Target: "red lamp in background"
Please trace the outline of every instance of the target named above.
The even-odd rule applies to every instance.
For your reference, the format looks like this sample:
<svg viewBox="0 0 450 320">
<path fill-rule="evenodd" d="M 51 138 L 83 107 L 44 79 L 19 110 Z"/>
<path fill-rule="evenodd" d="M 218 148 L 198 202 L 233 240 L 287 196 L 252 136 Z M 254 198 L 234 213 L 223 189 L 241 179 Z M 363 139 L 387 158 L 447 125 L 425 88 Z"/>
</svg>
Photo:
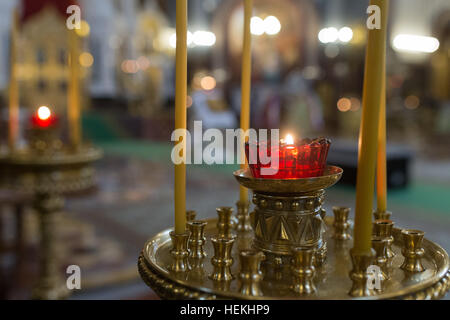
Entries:
<svg viewBox="0 0 450 320">
<path fill-rule="evenodd" d="M 37 109 L 37 110 L 33 115 L 31 119 L 33 127 L 36 128 L 47 128 L 56 124 L 57 120 L 57 119 L 52 113 L 50 109 L 46 106 L 42 106 Z"/>
<path fill-rule="evenodd" d="M 252 176 L 256 178 L 277 179 L 294 179 L 315 177 L 323 175 L 329 148 L 331 143 L 327 138 L 309 139 L 304 139 L 296 143 L 291 135 L 287 135 L 285 139 L 281 139 L 278 145 L 273 146 L 269 142 L 261 142 L 254 144 L 247 142 L 245 146 L 246 155 Z M 272 172 L 264 172 L 263 168 L 268 169 L 270 168 Z"/>
</svg>

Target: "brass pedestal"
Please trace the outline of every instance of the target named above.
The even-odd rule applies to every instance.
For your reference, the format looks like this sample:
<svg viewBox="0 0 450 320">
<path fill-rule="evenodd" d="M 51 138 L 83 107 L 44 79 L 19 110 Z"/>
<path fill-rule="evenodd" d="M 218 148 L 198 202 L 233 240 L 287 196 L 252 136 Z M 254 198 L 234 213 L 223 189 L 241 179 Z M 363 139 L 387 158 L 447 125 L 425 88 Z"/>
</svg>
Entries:
<svg viewBox="0 0 450 320">
<path fill-rule="evenodd" d="M 324 227 L 322 217 L 323 213 L 322 206 L 324 199 L 325 189 L 335 184 L 340 178 L 342 174 L 342 169 L 328 165 L 323 176 L 303 179 L 261 179 L 253 178 L 248 170 L 239 170 L 234 174 L 239 183 L 254 192 L 253 196 L 254 210 L 250 215 L 250 219 L 255 235 L 253 244 L 255 248 L 264 251 L 266 255 L 275 255 L 281 257 L 287 263 L 293 248 L 310 248 L 314 250 L 314 264 L 317 266 L 322 264 L 326 257 L 327 249 L 326 243 L 323 238 Z"/>
<path fill-rule="evenodd" d="M 34 195 L 34 209 L 38 212 L 41 236 L 40 253 L 40 266 L 39 277 L 32 294 L 33 299 L 61 299 L 70 295 L 63 277 L 58 253 L 61 249 L 57 240 L 57 222 L 58 214 L 64 207 L 64 195 L 91 189 L 95 184 L 95 170 L 91 164 L 102 156 L 102 151 L 89 146 L 83 146 L 76 152 L 62 148 L 54 152 L 44 153 L 37 152 L 33 149 L 16 152 L 3 159 L 3 166 L 7 175 L 6 184 L 8 188 L 29 192 Z"/>
</svg>

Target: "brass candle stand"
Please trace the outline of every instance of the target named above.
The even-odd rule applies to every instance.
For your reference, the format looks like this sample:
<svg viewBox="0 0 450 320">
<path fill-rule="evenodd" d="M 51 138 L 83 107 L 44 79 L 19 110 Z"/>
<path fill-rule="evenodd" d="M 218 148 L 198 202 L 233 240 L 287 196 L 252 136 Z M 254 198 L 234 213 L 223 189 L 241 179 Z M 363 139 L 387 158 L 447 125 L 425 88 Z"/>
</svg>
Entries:
<svg viewBox="0 0 450 320">
<path fill-rule="evenodd" d="M 189 267 L 181 274 L 170 269 L 176 258 L 171 253 L 175 244 L 169 236 L 170 230 L 166 230 L 153 237 L 146 243 L 138 261 L 138 268 L 142 278 L 161 298 L 168 299 L 438 299 L 443 297 L 450 288 L 449 257 L 444 249 L 423 237 L 423 233 L 416 230 L 405 230 L 394 228 L 389 214 L 376 214 L 374 224 L 373 251 L 366 255 L 360 255 L 350 250 L 353 246 L 352 234 L 352 224 L 349 218 L 350 208 L 333 207 L 334 217 L 326 216 L 322 206 L 324 199 L 324 190 L 337 182 L 343 172 L 340 168 L 328 166 L 321 177 L 285 180 L 253 178 L 247 170 L 240 170 L 234 173 L 239 183 L 253 191 L 254 210 L 248 215 L 252 229 L 239 227 L 246 218 L 233 219 L 230 206 L 217 208 L 218 219 L 189 222 L 188 227 L 195 235 L 193 241 L 188 241 L 187 252 L 191 251 L 188 261 Z M 243 214 L 238 205 L 237 216 Z M 203 254 L 199 254 L 199 245 Z"/>
<path fill-rule="evenodd" d="M 14 151 L 2 159 L 4 171 L 6 175 L 4 182 L 8 188 L 34 193 L 34 209 L 38 212 L 41 238 L 40 249 L 40 266 L 39 277 L 32 293 L 33 299 L 60 299 L 69 296 L 69 291 L 63 278 L 58 253 L 60 249 L 57 245 L 57 235 L 58 229 L 57 222 L 58 214 L 63 209 L 65 195 L 87 190 L 95 186 L 95 170 L 92 163 L 102 157 L 102 152 L 98 149 L 88 145 L 82 145 L 76 148 L 66 146 L 58 139 L 54 128 L 35 128 L 30 130 L 29 148 Z"/>
</svg>

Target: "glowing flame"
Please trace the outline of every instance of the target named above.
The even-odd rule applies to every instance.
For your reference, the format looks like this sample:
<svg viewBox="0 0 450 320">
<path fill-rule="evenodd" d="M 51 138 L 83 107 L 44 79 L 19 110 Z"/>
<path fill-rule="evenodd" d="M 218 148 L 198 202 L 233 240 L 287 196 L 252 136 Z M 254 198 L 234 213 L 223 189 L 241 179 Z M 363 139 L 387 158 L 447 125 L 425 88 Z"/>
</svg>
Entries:
<svg viewBox="0 0 450 320">
<path fill-rule="evenodd" d="M 294 140 L 292 135 L 288 134 L 287 134 L 285 138 L 286 145 L 287 144 L 292 145 L 294 144 Z"/>
<path fill-rule="evenodd" d="M 40 120 L 48 120 L 50 118 L 51 114 L 51 113 L 50 109 L 46 106 L 40 106 L 37 111 L 37 115 Z"/>
</svg>

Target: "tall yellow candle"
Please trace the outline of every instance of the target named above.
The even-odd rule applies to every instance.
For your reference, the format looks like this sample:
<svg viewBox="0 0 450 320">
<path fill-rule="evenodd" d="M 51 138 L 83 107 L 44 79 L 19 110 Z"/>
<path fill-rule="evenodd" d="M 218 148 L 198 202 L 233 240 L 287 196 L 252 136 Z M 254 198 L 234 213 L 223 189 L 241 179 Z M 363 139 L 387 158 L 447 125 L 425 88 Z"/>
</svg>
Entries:
<svg viewBox="0 0 450 320">
<path fill-rule="evenodd" d="M 70 143 L 75 150 L 80 146 L 81 140 L 80 106 L 80 90 L 79 77 L 80 73 L 79 56 L 79 40 L 75 30 L 69 30 L 69 47 L 70 55 L 69 76 L 68 99 L 68 127 Z"/>
<path fill-rule="evenodd" d="M 18 134 L 19 120 L 19 93 L 17 75 L 17 65 L 16 61 L 17 49 L 18 25 L 18 13 L 16 9 L 13 14 L 10 37 L 11 37 L 10 46 L 10 67 L 9 90 L 9 115 L 8 138 L 8 144 L 11 152 L 15 149 L 17 141 Z"/>
<path fill-rule="evenodd" d="M 387 209 L 387 185 L 386 162 L 386 86 L 385 65 L 383 68 L 382 86 L 380 107 L 380 111 L 378 139 L 377 167 L 377 212 L 385 212 Z"/>
<path fill-rule="evenodd" d="M 186 124 L 187 112 L 186 108 L 187 92 L 187 0 L 176 0 L 176 64 L 175 109 L 175 129 L 186 129 Z M 180 234 L 185 232 L 186 226 L 186 167 L 184 162 L 175 166 L 175 180 L 174 193 L 175 209 L 175 233 Z M 184 144 L 183 150 L 185 150 L 186 144 L 186 135 L 185 132 L 175 144 L 180 143 Z"/>
<path fill-rule="evenodd" d="M 379 124 L 381 95 L 382 89 L 383 68 L 385 64 L 386 44 L 387 12 L 388 0 L 371 0 L 370 5 L 376 5 L 380 8 L 381 18 L 380 29 L 373 29 L 368 31 L 368 40 L 366 50 L 365 70 L 363 92 L 363 103 L 360 132 L 356 194 L 354 238 L 354 246 L 353 250 L 355 254 L 369 254 L 371 250 L 372 218 L 375 169 L 377 156 L 378 128 Z"/>
<path fill-rule="evenodd" d="M 245 132 L 249 129 L 250 121 L 250 108 L 251 74 L 251 42 L 250 23 L 252 12 L 252 0 L 244 0 L 244 21 L 243 44 L 242 63 L 241 86 L 241 108 L 240 127 Z M 240 142 L 241 152 L 241 169 L 246 168 L 245 159 L 245 153 L 243 152 L 245 140 L 245 136 L 243 135 Z M 248 202 L 248 189 L 240 185 L 240 202 Z"/>
</svg>

